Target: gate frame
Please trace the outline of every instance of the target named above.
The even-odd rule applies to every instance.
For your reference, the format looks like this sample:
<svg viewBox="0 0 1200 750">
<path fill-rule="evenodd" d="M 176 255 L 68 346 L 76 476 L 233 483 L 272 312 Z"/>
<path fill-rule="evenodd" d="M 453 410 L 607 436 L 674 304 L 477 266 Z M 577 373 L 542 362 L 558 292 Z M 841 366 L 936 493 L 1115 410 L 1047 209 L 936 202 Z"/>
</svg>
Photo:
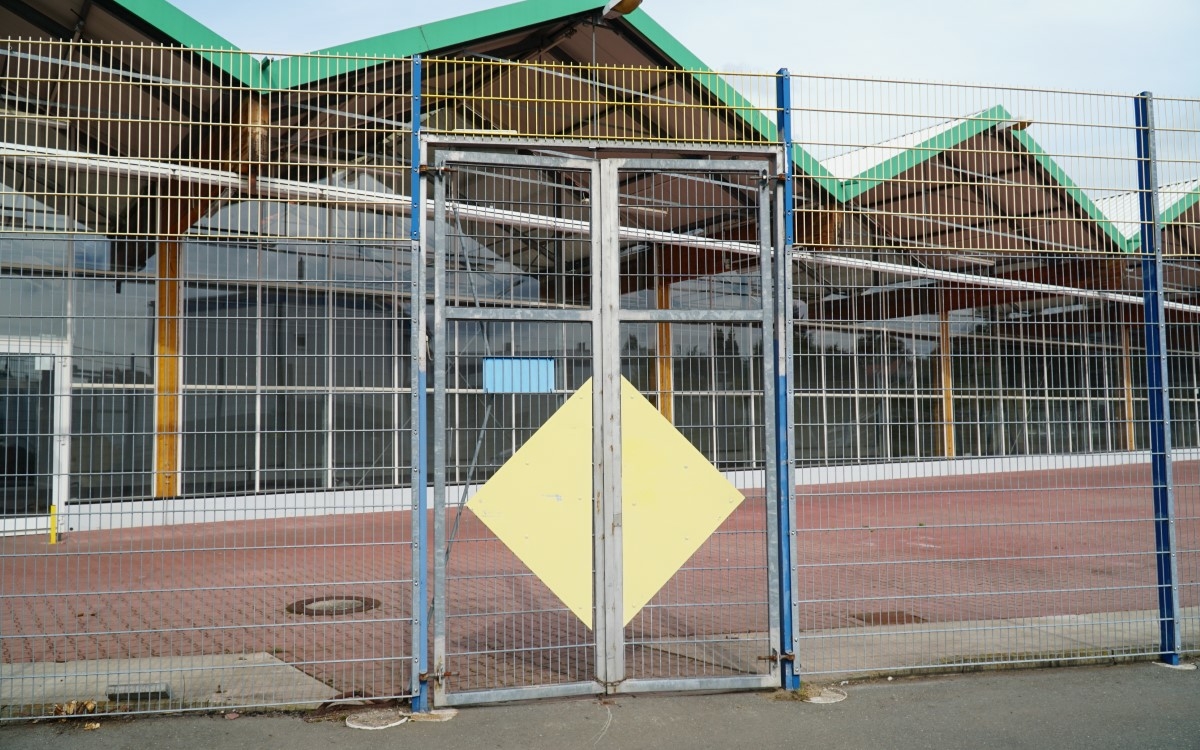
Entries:
<svg viewBox="0 0 1200 750">
<path fill-rule="evenodd" d="M 424 261 L 433 253 L 434 286 L 432 304 L 433 380 L 433 595 L 429 605 L 432 627 L 432 657 L 430 673 L 434 706 L 471 705 L 516 700 L 600 694 L 777 687 L 791 654 L 780 650 L 782 606 L 790 606 L 792 595 L 779 571 L 780 536 L 792 532 L 779 526 L 793 517 L 786 505 L 791 495 L 774 468 L 790 451 L 792 436 L 776 407 L 780 351 L 787 351 L 778 322 L 777 290 L 783 287 L 778 259 L 791 254 L 777 249 L 784 234 L 783 180 L 786 151 L 779 145 L 754 146 L 715 144 L 660 144 L 482 137 L 422 133 L 419 137 L 419 171 L 432 182 L 433 201 L 421 213 L 433 212 L 433 231 L 421 232 L 418 273 L 424 273 Z M 446 323 L 448 319 L 590 323 L 593 346 L 593 458 L 607 452 L 608 461 L 593 460 L 593 487 L 600 489 L 601 504 L 593 506 L 594 622 L 595 675 L 591 681 L 512 688 L 488 688 L 457 693 L 446 690 L 446 496 Z M 623 322 L 703 323 L 707 322 L 758 323 L 763 337 L 762 368 L 766 556 L 765 563 L 770 670 L 762 674 L 727 677 L 663 678 L 625 678 L 622 588 L 620 421 L 604 417 L 620 414 L 620 327 Z M 441 175 L 455 162 L 528 168 L 541 166 L 592 172 L 593 211 L 591 217 L 593 303 L 589 309 L 492 309 L 450 308 L 445 304 L 445 226 L 446 190 Z M 762 305 L 755 310 L 621 311 L 619 274 L 606 274 L 606 268 L 619 268 L 619 172 L 633 169 L 669 171 L 682 168 L 758 174 L 760 181 L 758 215 Z M 705 152 L 711 159 L 634 158 L 604 155 L 606 151 Z M 511 151 L 520 148 L 587 148 L 589 156 L 523 156 Z M 724 152 L 753 158 L 741 161 L 719 158 Z M 596 529 L 611 528 L 612 534 L 596 535 Z"/>
</svg>

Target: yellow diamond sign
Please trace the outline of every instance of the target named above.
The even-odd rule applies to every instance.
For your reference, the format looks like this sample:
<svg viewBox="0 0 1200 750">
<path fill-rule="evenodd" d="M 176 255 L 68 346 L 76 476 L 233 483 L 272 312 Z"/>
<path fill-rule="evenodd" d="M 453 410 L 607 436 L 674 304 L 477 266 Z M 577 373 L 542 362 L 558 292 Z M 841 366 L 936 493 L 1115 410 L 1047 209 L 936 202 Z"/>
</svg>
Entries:
<svg viewBox="0 0 1200 750">
<path fill-rule="evenodd" d="M 466 505 L 481 521 L 590 628 L 593 614 L 592 537 L 592 388 L 590 379 L 511 457 Z M 743 500 L 743 495 L 626 380 L 621 383 L 623 570 L 623 621 L 627 625 Z"/>
</svg>

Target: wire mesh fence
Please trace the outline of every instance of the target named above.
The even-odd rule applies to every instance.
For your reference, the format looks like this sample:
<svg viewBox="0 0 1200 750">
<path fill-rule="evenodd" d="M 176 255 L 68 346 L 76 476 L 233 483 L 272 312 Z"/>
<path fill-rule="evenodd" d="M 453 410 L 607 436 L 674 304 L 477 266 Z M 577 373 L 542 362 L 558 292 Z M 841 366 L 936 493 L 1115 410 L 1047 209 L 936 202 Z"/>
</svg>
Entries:
<svg viewBox="0 0 1200 750">
<path fill-rule="evenodd" d="M 121 44 L 9 40 L 0 52 L 0 382 L 4 508 L 0 520 L 0 717 L 42 716 L 82 699 L 127 712 L 417 697 L 431 684 L 437 701 L 626 689 L 768 684 L 794 659 L 802 675 L 1068 662 L 1195 652 L 1200 624 L 1200 373 L 1196 352 L 1200 102 L 1111 94 L 538 61 L 319 54 L 269 60 L 239 52 Z M 625 477 L 668 475 L 673 461 L 714 471 L 693 488 L 680 478 L 651 493 L 675 509 L 639 531 L 622 519 L 621 497 L 636 494 L 603 459 L 606 413 L 644 441 L 617 461 Z M 596 502 L 555 541 L 554 481 Z M 526 466 L 501 496 L 519 508 L 512 537 L 483 489 Z M 654 587 L 641 567 L 670 554 L 683 555 Z M 643 601 L 619 596 L 645 582 Z"/>
<path fill-rule="evenodd" d="M 743 73 L 717 74 L 708 71 L 582 63 L 542 62 L 516 62 L 480 55 L 467 58 L 428 58 L 423 61 L 423 78 L 429 115 L 425 127 L 431 132 L 498 138 L 517 136 L 552 141 L 581 140 L 667 144 L 740 145 L 775 141 L 774 95 L 775 75 Z"/>
<path fill-rule="evenodd" d="M 1180 649 L 1193 653 L 1200 648 L 1197 632 L 1200 625 L 1200 489 L 1193 449 L 1200 444 L 1200 343 L 1196 317 L 1170 304 L 1164 318 L 1171 433 L 1175 570 L 1177 586 L 1176 596 L 1180 610 Z M 1196 146 L 1200 128 L 1200 99 L 1155 98 L 1154 105 L 1154 143 L 1158 174 L 1157 210 L 1159 223 L 1155 230 L 1162 261 L 1162 277 L 1165 299 L 1182 304 L 1192 301 L 1200 263 L 1200 153 Z"/>
<path fill-rule="evenodd" d="M 807 674 L 1032 662 L 1059 662 L 1160 653 L 1159 626 L 1173 614 L 1159 607 L 1166 581 L 1156 573 L 1162 516 L 1155 506 L 1164 421 L 1154 411 L 1163 393 L 1149 374 L 1160 369 L 1146 345 L 1159 331 L 1143 313 L 1152 281 L 1143 269 L 1155 259 L 1136 243 L 1144 221 L 1137 202 L 1151 187 L 1138 180 L 1139 150 L 1134 97 L 1124 96 L 796 76 L 792 81 L 797 146 L 811 167 L 797 179 L 793 311 L 799 651 Z M 1194 354 L 1178 334 L 1172 349 L 1172 410 L 1188 411 Z M 1160 278 L 1172 318 L 1191 321 L 1197 311 L 1177 266 Z M 1194 471 L 1195 440 L 1173 422 L 1175 473 L 1185 483 Z"/>
<path fill-rule="evenodd" d="M 320 703 L 340 695 L 409 696 L 413 688 L 414 521 L 409 490 L 410 314 L 408 216 L 397 207 L 396 186 L 407 176 L 410 93 L 396 71 L 409 61 L 318 57 L 292 59 L 296 83 L 245 85 L 245 55 L 128 45 L 10 42 L 3 52 L 3 233 L 0 244 L 4 382 L 3 600 L 0 607 L 4 715 L 47 715 L 75 701 L 125 711 Z M 343 72 L 335 91 L 326 81 Z"/>
</svg>

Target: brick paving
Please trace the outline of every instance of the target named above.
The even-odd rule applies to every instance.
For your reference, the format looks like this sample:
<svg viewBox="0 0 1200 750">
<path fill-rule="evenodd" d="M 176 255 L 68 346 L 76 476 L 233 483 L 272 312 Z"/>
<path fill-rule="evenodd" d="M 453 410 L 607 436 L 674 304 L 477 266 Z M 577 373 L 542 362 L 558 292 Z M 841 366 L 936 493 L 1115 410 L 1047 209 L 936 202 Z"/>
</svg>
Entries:
<svg viewBox="0 0 1200 750">
<path fill-rule="evenodd" d="M 343 693 L 386 696 L 407 694 L 411 671 L 411 516 L 404 512 L 151 527 L 75 533 L 53 548 L 40 536 L 0 538 L 0 653 L 6 663 L 268 652 Z M 797 514 L 799 625 L 806 632 L 904 625 L 1154 609 L 1156 604 L 1149 466 L 1114 466 L 1095 469 L 849 483 L 798 489 Z M 453 690 L 590 681 L 594 667 L 589 631 L 468 512 L 464 513 L 448 561 L 447 681 Z M 627 674 L 631 677 L 717 676 L 767 668 L 751 655 L 768 649 L 765 506 L 760 493 L 753 493 L 627 628 Z M 1179 566 L 1183 606 L 1200 604 L 1200 463 L 1177 463 Z M 369 597 L 379 604 L 367 611 L 332 618 L 288 613 L 288 604 L 320 596 Z M 750 635 L 740 658 L 715 657 L 732 634 Z"/>
</svg>

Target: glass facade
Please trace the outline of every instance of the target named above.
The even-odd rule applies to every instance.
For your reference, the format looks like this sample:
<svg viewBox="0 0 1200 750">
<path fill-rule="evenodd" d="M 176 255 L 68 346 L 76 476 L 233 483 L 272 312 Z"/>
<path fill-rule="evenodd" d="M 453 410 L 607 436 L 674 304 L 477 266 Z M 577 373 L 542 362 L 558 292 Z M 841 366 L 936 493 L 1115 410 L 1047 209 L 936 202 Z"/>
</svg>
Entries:
<svg viewBox="0 0 1200 750">
<path fill-rule="evenodd" d="M 293 243 L 286 247 L 213 238 L 183 244 L 181 490 L 189 496 L 405 485 L 409 463 L 409 305 L 394 291 L 408 269 L 397 243 Z M 9 235 L 0 238 L 4 267 L 0 280 L 0 337 L 69 340 L 72 359 L 70 493 L 77 500 L 150 497 L 155 446 L 156 259 L 137 272 L 112 271 L 105 240 L 91 235 Z M 1065 341 L 1010 336 L 988 323 L 956 318 L 948 361 L 956 457 L 1108 452 L 1148 446 L 1143 353 L 1137 330 L 1125 359 L 1119 325 L 1100 326 Z M 799 465 L 935 459 L 947 456 L 942 358 L 935 319 L 912 319 L 867 327 L 800 320 L 792 333 L 796 453 Z M 449 331 L 448 418 L 455 428 L 447 465 L 459 468 L 450 482 L 486 479 L 543 420 L 591 374 L 590 331 L 586 324 L 459 323 Z M 755 466 L 763 460 L 762 333 L 754 324 L 626 323 L 621 328 L 624 376 L 658 406 L 667 391 L 660 362 L 669 362 L 672 419 L 681 431 L 723 470 Z M 487 353 L 552 358 L 556 362 L 554 394 L 489 394 L 484 390 L 482 361 Z M 1196 447 L 1200 442 L 1200 370 L 1188 342 L 1179 341 L 1170 358 L 1175 446 Z M 744 309 L 758 292 L 753 273 L 673 284 L 672 309 Z M 626 307 L 651 308 L 656 299 L 645 291 L 627 294 Z"/>
<path fill-rule="evenodd" d="M 411 458 L 409 276 L 405 223 L 395 215 L 269 202 L 225 206 L 197 224 L 180 254 L 180 491 L 185 496 L 232 496 L 272 492 L 406 486 Z M 970 457 L 1110 452 L 1148 447 L 1144 350 L 1139 327 L 1110 321 L 1101 310 L 1089 325 L 1048 327 L 1003 325 L 969 309 L 955 311 L 949 321 L 949 352 L 944 352 L 937 314 L 843 324 L 800 316 L 792 333 L 796 456 L 801 466 Z M 155 361 L 161 319 L 158 252 L 134 270 L 117 261 L 116 243 L 97 235 L 62 232 L 0 233 L 0 338 L 64 341 L 71 354 L 69 492 L 75 501 L 151 498 L 158 441 Z M 592 373 L 591 327 L 584 323 L 460 322 L 448 324 L 447 457 L 451 483 L 485 481 Z M 762 466 L 768 406 L 764 404 L 762 327 L 748 323 L 625 323 L 621 328 L 622 373 L 720 468 L 731 471 Z M 742 268 L 622 294 L 623 310 L 743 310 L 762 304 L 758 269 Z M 488 259 L 481 245 L 470 263 L 447 270 L 454 297 L 486 304 L 489 289 L 503 287 L 502 301 L 517 307 L 552 298 L 547 275 Z M 1200 446 L 1200 377 L 1194 332 L 1184 329 L 1172 334 L 1170 370 L 1175 447 Z M 494 393 L 485 386 L 484 361 L 492 356 L 550 359 L 555 386 L 547 393 Z M 6 455 L 6 487 L 21 484 L 16 448 Z"/>
</svg>

